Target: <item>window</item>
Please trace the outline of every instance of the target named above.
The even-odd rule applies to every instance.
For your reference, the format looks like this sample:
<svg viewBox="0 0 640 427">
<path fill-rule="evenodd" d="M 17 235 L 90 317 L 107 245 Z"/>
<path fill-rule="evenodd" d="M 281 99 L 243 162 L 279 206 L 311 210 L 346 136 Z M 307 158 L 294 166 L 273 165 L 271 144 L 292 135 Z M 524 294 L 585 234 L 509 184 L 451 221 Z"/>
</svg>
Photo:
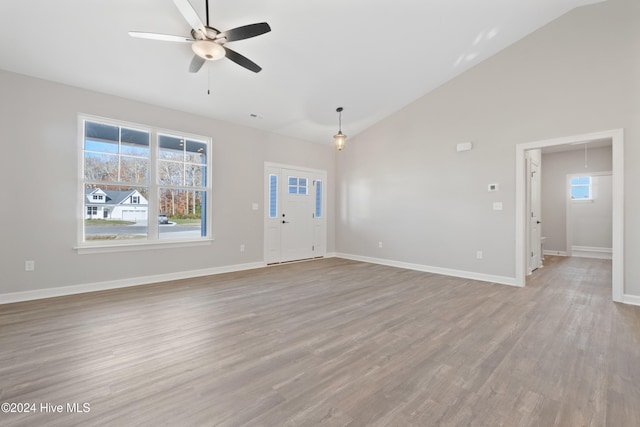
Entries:
<svg viewBox="0 0 640 427">
<path fill-rule="evenodd" d="M 307 186 L 307 178 L 300 177 L 296 177 L 288 176 L 288 194 L 308 195 Z"/>
<path fill-rule="evenodd" d="M 81 244 L 92 246 L 102 246 L 116 240 L 118 244 L 165 240 L 201 239 L 207 237 L 207 202 L 210 191 L 207 177 L 209 166 L 208 150 L 210 142 L 207 138 L 168 132 L 160 132 L 152 128 L 87 117 L 81 118 L 82 134 L 82 157 L 83 203 L 86 213 L 82 228 Z M 158 221 L 161 216 L 167 221 Z"/>
<path fill-rule="evenodd" d="M 570 183 L 570 195 L 572 200 L 592 200 L 592 180 L 591 176 L 579 176 L 577 177 L 572 177 Z"/>
<path fill-rule="evenodd" d="M 317 218 L 321 218 L 322 216 L 322 190 L 323 192 L 322 184 L 323 184 L 321 180 L 316 180 L 315 183 L 316 192 L 315 197 L 315 207 L 316 205 L 315 212 L 315 217 Z"/>
<path fill-rule="evenodd" d="M 277 217 L 277 201 L 278 193 L 277 195 L 278 177 L 274 174 L 270 174 L 269 177 L 269 218 L 272 219 Z"/>
</svg>

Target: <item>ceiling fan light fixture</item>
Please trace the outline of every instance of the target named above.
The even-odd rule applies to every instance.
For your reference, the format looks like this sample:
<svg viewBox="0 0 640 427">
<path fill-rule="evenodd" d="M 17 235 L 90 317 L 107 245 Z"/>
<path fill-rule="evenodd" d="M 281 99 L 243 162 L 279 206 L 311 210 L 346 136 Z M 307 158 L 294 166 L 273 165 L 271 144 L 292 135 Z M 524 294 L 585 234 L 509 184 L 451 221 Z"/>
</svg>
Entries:
<svg viewBox="0 0 640 427">
<path fill-rule="evenodd" d="M 217 43 L 211 40 L 196 40 L 192 45 L 192 49 L 196 55 L 206 60 L 217 60 L 223 58 L 226 54 L 224 47 Z"/>
<path fill-rule="evenodd" d="M 343 110 L 343 107 L 339 107 L 335 110 L 337 111 L 339 115 L 339 132 L 335 135 L 333 136 L 334 140 L 334 144 L 337 150 L 340 151 L 345 147 L 346 143 L 347 136 L 341 132 L 341 114 Z"/>
</svg>

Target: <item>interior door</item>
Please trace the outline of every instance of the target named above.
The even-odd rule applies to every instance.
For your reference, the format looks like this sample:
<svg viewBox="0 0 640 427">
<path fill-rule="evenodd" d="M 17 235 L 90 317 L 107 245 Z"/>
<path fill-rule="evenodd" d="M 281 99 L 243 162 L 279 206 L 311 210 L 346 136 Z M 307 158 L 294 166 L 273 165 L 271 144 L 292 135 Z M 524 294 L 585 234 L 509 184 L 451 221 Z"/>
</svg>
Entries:
<svg viewBox="0 0 640 427">
<path fill-rule="evenodd" d="M 541 157 L 540 150 L 532 150 L 526 157 L 527 174 L 528 216 L 529 257 L 528 268 L 529 273 L 542 266 L 541 228 L 541 219 L 540 215 L 541 209 L 540 188 L 541 190 L 540 173 L 541 168 L 540 163 Z"/>
</svg>

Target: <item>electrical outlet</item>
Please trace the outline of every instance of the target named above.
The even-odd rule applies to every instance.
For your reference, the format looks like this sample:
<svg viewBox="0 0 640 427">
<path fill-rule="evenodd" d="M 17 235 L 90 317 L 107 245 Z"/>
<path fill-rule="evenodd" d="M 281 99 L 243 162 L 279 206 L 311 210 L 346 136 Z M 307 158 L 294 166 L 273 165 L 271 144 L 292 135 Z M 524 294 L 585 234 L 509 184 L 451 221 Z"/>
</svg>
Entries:
<svg viewBox="0 0 640 427">
<path fill-rule="evenodd" d="M 476 254 L 476 258 L 479 259 L 483 259 L 483 252 L 481 251 L 477 251 Z"/>
<path fill-rule="evenodd" d="M 240 246 L 240 252 L 245 252 L 245 246 L 246 245 L 242 244 Z"/>
<path fill-rule="evenodd" d="M 25 271 L 29 272 L 34 271 L 35 271 L 35 261 L 33 260 L 26 260 L 25 263 Z"/>
<path fill-rule="evenodd" d="M 378 243 L 378 247 L 381 248 L 383 247 L 383 245 L 382 241 L 379 241 Z"/>
</svg>

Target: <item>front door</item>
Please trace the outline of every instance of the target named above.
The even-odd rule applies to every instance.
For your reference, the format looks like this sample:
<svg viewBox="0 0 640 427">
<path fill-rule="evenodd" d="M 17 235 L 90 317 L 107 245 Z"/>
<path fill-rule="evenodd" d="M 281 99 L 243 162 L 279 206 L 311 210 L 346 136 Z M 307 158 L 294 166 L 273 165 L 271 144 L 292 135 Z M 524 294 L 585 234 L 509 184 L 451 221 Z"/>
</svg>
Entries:
<svg viewBox="0 0 640 427">
<path fill-rule="evenodd" d="M 326 228 L 326 218 L 324 214 L 324 192 L 325 172 L 274 166 L 266 166 L 266 176 L 265 205 L 267 206 L 265 224 L 265 260 L 267 264 L 307 259 L 325 255 Z"/>
<path fill-rule="evenodd" d="M 300 170 L 283 169 L 281 174 L 283 186 L 281 188 L 282 199 L 281 222 L 281 262 L 304 259 L 313 257 L 313 216 L 314 210 L 313 201 L 311 196 L 312 178 L 310 174 Z"/>
</svg>

